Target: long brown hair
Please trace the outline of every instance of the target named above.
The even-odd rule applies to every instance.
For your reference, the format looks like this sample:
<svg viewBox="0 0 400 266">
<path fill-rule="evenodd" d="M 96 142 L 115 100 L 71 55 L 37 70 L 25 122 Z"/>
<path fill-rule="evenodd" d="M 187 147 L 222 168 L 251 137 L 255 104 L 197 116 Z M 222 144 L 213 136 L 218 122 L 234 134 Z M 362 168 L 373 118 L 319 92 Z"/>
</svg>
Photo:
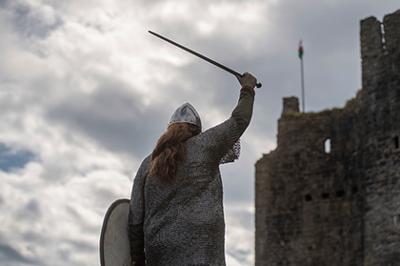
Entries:
<svg viewBox="0 0 400 266">
<path fill-rule="evenodd" d="M 200 133 L 200 128 L 194 125 L 187 123 L 174 123 L 169 126 L 166 131 L 158 140 L 155 148 L 152 153 L 150 167 L 149 176 L 156 176 L 164 180 L 171 180 L 175 176 L 177 169 L 178 163 L 182 162 L 186 157 L 186 141 L 193 136 Z"/>
</svg>

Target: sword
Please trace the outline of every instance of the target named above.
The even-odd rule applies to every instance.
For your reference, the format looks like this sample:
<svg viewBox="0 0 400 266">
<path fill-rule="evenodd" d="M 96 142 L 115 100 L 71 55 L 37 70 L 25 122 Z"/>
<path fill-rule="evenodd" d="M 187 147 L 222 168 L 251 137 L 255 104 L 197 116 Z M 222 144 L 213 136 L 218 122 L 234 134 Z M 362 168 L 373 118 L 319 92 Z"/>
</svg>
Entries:
<svg viewBox="0 0 400 266">
<path fill-rule="evenodd" d="M 240 73 L 209 58 L 184 46 L 177 43 L 163 36 L 152 31 L 147 31 L 151 34 L 174 45 L 208 62 L 238 77 L 242 77 L 244 75 Z M 257 83 L 255 87 L 259 88 L 263 85 L 261 83 Z"/>
</svg>

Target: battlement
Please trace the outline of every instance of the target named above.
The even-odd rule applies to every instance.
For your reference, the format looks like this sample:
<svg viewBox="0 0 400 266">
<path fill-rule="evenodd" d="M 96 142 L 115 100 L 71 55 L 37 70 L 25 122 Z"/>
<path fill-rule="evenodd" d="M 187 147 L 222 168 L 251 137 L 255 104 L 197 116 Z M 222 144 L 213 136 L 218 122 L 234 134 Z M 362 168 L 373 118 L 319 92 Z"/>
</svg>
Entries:
<svg viewBox="0 0 400 266">
<path fill-rule="evenodd" d="M 361 20 L 360 25 L 360 39 L 362 66 L 362 87 L 368 90 L 374 87 L 382 81 L 381 77 L 392 74 L 399 74 L 400 58 L 400 10 L 385 16 L 382 23 L 376 17 L 371 17 Z"/>
<path fill-rule="evenodd" d="M 283 108 L 282 115 L 287 114 L 294 113 L 298 113 L 299 111 L 299 101 L 297 97 L 293 96 L 289 97 L 287 97 L 283 98 Z"/>
</svg>

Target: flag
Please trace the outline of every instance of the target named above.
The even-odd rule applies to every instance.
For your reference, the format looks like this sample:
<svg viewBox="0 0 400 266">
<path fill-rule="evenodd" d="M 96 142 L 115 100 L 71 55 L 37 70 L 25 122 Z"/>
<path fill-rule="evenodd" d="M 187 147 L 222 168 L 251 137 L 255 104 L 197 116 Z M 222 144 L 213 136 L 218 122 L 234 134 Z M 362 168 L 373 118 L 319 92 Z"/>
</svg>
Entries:
<svg viewBox="0 0 400 266">
<path fill-rule="evenodd" d="M 298 55 L 301 60 L 303 58 L 304 50 L 302 45 L 302 41 L 299 42 Z"/>
</svg>

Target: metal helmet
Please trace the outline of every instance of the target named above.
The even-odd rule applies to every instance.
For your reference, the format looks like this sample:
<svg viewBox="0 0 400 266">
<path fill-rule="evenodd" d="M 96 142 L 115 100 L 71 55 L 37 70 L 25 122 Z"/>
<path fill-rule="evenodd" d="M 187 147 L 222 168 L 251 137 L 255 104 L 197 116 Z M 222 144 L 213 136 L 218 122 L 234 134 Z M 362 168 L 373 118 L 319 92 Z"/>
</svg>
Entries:
<svg viewBox="0 0 400 266">
<path fill-rule="evenodd" d="M 177 108 L 171 117 L 170 122 L 169 120 L 168 126 L 175 123 L 180 123 L 184 122 L 185 123 L 189 123 L 198 126 L 201 131 L 202 127 L 200 117 L 199 115 L 193 106 L 189 103 L 184 103 L 184 104 Z"/>
</svg>

